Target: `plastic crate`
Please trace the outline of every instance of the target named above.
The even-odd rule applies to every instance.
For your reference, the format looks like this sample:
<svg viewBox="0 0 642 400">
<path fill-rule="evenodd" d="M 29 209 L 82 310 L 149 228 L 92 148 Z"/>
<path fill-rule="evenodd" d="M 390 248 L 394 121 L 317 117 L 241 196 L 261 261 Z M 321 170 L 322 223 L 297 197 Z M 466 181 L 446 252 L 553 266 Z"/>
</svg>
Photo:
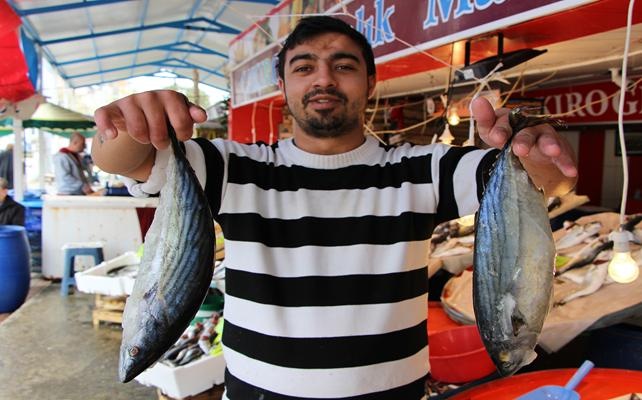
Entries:
<svg viewBox="0 0 642 400">
<path fill-rule="evenodd" d="M 121 296 L 130 295 L 132 291 L 135 279 L 130 277 L 111 277 L 107 275 L 107 272 L 114 268 L 128 265 L 139 264 L 140 260 L 134 251 L 129 251 L 115 258 L 105 261 L 90 269 L 75 274 L 76 285 L 79 291 L 87 293 L 93 293 L 114 296 Z"/>
<path fill-rule="evenodd" d="M 226 364 L 223 355 L 218 356 L 204 356 L 197 360 L 183 366 L 173 367 L 161 363 L 157 363 L 140 374 L 134 379 L 144 385 L 157 387 L 165 394 L 173 398 L 181 399 L 186 397 L 195 395 L 223 383 Z"/>
</svg>

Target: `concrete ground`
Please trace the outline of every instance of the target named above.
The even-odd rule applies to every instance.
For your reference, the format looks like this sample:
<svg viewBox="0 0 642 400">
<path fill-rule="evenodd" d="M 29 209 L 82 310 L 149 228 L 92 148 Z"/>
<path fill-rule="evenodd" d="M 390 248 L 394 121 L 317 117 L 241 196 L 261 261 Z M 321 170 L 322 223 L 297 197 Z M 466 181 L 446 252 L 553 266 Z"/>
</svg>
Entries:
<svg viewBox="0 0 642 400">
<path fill-rule="evenodd" d="M 120 383 L 117 378 L 118 353 L 121 337 L 121 327 L 101 324 L 99 330 L 92 327 L 91 313 L 95 296 L 77 292 L 67 297 L 60 297 L 60 284 L 48 284 L 31 297 L 19 309 L 0 322 L 0 399 L 25 400 L 41 399 L 72 400 L 150 400 L 158 398 L 155 388 L 144 386 L 135 381 L 125 384 Z"/>
</svg>

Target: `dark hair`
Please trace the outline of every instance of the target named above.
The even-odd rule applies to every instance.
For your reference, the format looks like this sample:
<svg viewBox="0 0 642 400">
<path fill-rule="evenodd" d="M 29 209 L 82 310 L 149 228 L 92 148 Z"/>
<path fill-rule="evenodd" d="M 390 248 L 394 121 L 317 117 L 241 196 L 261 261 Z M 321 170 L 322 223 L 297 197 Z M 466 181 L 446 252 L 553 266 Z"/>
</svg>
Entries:
<svg viewBox="0 0 642 400">
<path fill-rule="evenodd" d="M 375 67 L 374 56 L 372 48 L 368 41 L 362 34 L 340 19 L 328 16 L 314 16 L 302 18 L 295 28 L 286 39 L 281 49 L 277 55 L 278 59 L 278 73 L 280 78 L 284 79 L 285 56 L 287 51 L 290 50 L 308 40 L 322 34 L 331 32 L 343 34 L 347 36 L 355 42 L 362 50 L 362 54 L 366 64 L 367 72 L 368 76 L 374 75 L 376 71 Z"/>
</svg>

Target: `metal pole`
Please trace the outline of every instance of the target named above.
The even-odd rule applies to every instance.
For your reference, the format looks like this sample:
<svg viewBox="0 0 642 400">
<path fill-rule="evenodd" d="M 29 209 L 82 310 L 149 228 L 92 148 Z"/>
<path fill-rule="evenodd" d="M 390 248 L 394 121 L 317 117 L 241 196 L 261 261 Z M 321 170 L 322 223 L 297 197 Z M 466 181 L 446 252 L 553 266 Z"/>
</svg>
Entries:
<svg viewBox="0 0 642 400">
<path fill-rule="evenodd" d="M 24 152 L 23 139 L 24 141 L 24 134 L 22 120 L 15 118 L 13 120 L 14 141 L 13 158 L 13 171 L 14 199 L 17 201 L 22 201 L 24 197 L 24 170 L 23 166 Z"/>
<path fill-rule="evenodd" d="M 199 105 L 200 105 L 200 101 L 199 82 L 199 73 L 198 69 L 193 69 L 193 75 L 194 95 L 194 102 Z"/>
</svg>

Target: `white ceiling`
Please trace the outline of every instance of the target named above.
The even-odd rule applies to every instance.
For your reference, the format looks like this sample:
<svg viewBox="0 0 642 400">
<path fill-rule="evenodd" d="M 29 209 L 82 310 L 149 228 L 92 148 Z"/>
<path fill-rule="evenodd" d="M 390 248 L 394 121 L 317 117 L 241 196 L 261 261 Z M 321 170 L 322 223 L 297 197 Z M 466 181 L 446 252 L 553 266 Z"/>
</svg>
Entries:
<svg viewBox="0 0 642 400">
<path fill-rule="evenodd" d="M 211 86 L 227 90 L 228 84 L 222 68 L 226 63 L 229 42 L 240 32 L 249 27 L 254 21 L 249 15 L 263 15 L 273 8 L 280 0 L 87 0 L 83 1 L 43 0 L 14 0 L 9 3 L 22 18 L 23 24 L 29 35 L 42 47 L 44 55 L 70 85 L 76 87 L 105 83 L 142 75 L 151 75 L 165 69 L 170 70 L 177 75 L 192 79 L 193 68 L 198 69 L 200 81 Z"/>
</svg>

